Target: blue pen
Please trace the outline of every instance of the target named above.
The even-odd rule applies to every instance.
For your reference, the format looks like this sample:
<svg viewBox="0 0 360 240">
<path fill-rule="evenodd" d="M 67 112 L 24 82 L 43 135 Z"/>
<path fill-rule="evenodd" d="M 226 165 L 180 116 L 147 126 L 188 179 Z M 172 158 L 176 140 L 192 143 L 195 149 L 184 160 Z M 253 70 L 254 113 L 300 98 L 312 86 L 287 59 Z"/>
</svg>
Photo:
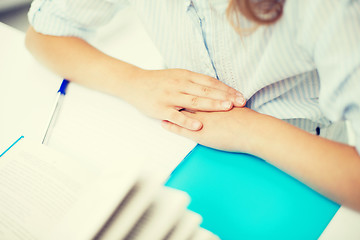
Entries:
<svg viewBox="0 0 360 240">
<path fill-rule="evenodd" d="M 49 139 L 51 135 L 51 133 L 55 125 L 56 120 L 61 108 L 63 100 L 65 96 L 65 91 L 69 82 L 68 80 L 64 79 L 57 93 L 57 95 L 54 107 L 53 108 L 52 113 L 48 122 L 47 128 L 42 141 L 42 144 L 47 144 Z"/>
</svg>

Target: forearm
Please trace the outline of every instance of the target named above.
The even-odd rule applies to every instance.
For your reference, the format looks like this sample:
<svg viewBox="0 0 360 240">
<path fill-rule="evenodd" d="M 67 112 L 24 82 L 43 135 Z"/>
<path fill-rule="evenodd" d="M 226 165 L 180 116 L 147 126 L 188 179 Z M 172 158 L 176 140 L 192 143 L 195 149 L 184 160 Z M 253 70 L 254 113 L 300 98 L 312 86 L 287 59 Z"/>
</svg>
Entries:
<svg viewBox="0 0 360 240">
<path fill-rule="evenodd" d="M 109 56 L 96 49 L 82 39 L 74 37 L 61 37 L 45 35 L 36 32 L 33 28 L 29 28 L 26 37 L 26 46 L 37 59 L 60 76 L 88 87 L 119 97 L 132 105 L 145 114 L 156 119 L 167 120 L 192 130 L 200 130 L 201 122 L 187 117 L 177 110 L 182 109 L 210 111 L 228 111 L 234 106 L 243 107 L 246 102 L 241 93 L 212 77 L 182 69 L 145 70 Z"/>
<path fill-rule="evenodd" d="M 299 180 L 315 190 L 336 201 L 360 211 L 360 157 L 355 148 L 344 144 L 334 142 L 306 132 L 283 121 L 267 115 L 261 114 L 247 108 L 235 108 L 227 112 L 210 113 L 198 112 L 185 114 L 195 117 L 204 123 L 203 129 L 197 132 L 188 130 L 171 123 L 163 122 L 163 127 L 170 131 L 192 139 L 203 145 L 222 150 L 236 152 L 245 152 L 262 158 L 271 164 Z"/>
<path fill-rule="evenodd" d="M 140 71 L 140 69 L 132 65 L 111 57 L 105 54 L 93 47 L 85 41 L 79 38 L 73 37 L 61 37 L 45 35 L 37 33 L 31 26 L 26 35 L 26 45 L 29 50 L 39 61 L 59 75 L 65 78 L 83 85 L 117 96 L 121 97 L 127 92 L 125 88 L 127 83 L 136 72 Z"/>
<path fill-rule="evenodd" d="M 282 121 L 268 116 L 263 115 L 253 122 L 257 125 L 253 127 L 254 135 L 250 152 L 264 159 L 273 165 L 293 176 L 316 190 L 342 204 L 347 205 L 360 211 L 360 157 L 354 147 L 328 140 L 318 136 L 308 133 Z"/>
</svg>

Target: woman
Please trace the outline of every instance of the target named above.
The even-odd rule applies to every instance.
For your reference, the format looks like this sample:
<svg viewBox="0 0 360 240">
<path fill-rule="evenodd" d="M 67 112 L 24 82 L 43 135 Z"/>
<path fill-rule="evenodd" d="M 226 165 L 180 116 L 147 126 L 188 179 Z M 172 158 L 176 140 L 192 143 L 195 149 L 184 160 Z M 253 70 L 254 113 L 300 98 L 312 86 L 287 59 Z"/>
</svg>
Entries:
<svg viewBox="0 0 360 240">
<path fill-rule="evenodd" d="M 127 101 L 149 116 L 163 120 L 163 127 L 171 131 L 193 139 L 202 144 L 222 150 L 249 153 L 260 157 L 335 201 L 360 211 L 360 100 L 358 96 L 360 89 L 360 1 L 320 0 L 289 1 L 274 0 L 129 0 L 166 62 L 168 69 L 152 71 L 144 70 L 106 55 L 89 45 L 86 40 L 98 26 L 107 22 L 125 3 L 121 0 L 34 0 L 28 17 L 32 26 L 27 33 L 26 45 L 40 61 L 65 78 L 119 97 Z M 336 141 L 347 142 L 345 123 L 340 120 L 350 120 L 356 135 L 356 148 Z"/>
</svg>

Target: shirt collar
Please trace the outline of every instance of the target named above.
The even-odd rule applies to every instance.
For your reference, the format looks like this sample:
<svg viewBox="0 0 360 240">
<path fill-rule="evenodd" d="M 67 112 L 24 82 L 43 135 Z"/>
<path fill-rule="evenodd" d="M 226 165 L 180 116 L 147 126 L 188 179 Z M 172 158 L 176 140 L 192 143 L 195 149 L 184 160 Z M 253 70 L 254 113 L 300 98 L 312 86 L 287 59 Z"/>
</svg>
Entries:
<svg viewBox="0 0 360 240">
<path fill-rule="evenodd" d="M 184 6 L 185 12 L 189 11 L 190 7 L 193 6 L 193 1 L 191 0 L 185 0 L 184 2 Z"/>
<path fill-rule="evenodd" d="M 226 10 L 228 6 L 229 2 L 229 0 L 209 0 L 213 6 L 221 12 L 224 13 Z M 193 5 L 193 0 L 184 0 L 184 8 L 185 12 L 189 11 L 189 10 Z"/>
</svg>

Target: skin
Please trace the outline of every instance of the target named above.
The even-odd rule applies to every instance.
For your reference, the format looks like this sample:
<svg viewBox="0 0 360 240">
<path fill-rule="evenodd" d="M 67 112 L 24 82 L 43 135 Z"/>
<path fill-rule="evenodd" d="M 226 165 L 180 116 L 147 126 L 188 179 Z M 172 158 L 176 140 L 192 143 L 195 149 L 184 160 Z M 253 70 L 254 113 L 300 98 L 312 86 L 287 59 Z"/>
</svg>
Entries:
<svg viewBox="0 0 360 240">
<path fill-rule="evenodd" d="M 203 128 L 199 131 L 192 131 L 181 127 L 167 121 L 163 121 L 162 125 L 167 130 L 194 140 L 199 143 L 216 149 L 237 152 L 242 152 L 252 154 L 260 157 L 264 159 L 269 163 L 298 179 L 320 193 L 339 203 L 360 211 L 360 157 L 355 148 L 351 146 L 335 142 L 309 133 L 291 125 L 283 121 L 267 115 L 261 114 L 247 108 L 234 108 L 227 112 L 210 112 L 212 113 L 200 112 L 192 113 L 186 112 L 185 114 L 199 120 L 203 123 Z"/>
<path fill-rule="evenodd" d="M 163 127 L 168 130 L 192 139 L 204 145 L 223 150 L 248 153 L 261 157 L 271 164 L 293 176 L 319 192 L 339 203 L 360 211 L 360 157 L 354 147 L 334 142 L 308 133 L 275 118 L 255 112 L 247 108 L 240 108 L 246 104 L 242 94 L 211 77 L 181 69 L 153 70 L 145 70 L 106 55 L 79 38 L 71 37 L 57 37 L 40 34 L 30 27 L 26 36 L 26 45 L 29 50 L 38 60 L 64 78 L 94 89 L 119 97 L 133 105 L 148 116 L 163 120 Z M 189 111 L 178 111 L 182 109 Z"/>
<path fill-rule="evenodd" d="M 178 110 L 183 109 L 195 111 L 227 111 L 235 107 L 241 107 L 245 105 L 245 100 L 241 93 L 214 78 L 201 74 L 181 69 L 151 70 L 145 70 L 111 57 L 96 49 L 83 40 L 75 37 L 59 37 L 39 34 L 31 26 L 27 31 L 25 44 L 29 51 L 41 62 L 56 73 L 69 80 L 83 85 L 118 97 L 128 102 L 150 117 L 169 121 L 188 129 L 197 130 L 202 129 L 202 122 L 185 115 Z"/>
</svg>

